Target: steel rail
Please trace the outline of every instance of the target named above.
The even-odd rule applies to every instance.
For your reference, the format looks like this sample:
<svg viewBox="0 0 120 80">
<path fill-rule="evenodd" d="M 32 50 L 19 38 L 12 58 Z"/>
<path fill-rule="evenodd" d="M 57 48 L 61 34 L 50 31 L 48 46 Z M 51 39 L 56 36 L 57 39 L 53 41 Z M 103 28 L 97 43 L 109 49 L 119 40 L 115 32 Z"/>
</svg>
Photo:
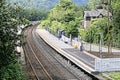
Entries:
<svg viewBox="0 0 120 80">
<path fill-rule="evenodd" d="M 26 57 L 27 58 L 31 68 L 32 68 L 32 70 L 37 80 L 39 80 L 39 78 L 36 72 L 34 67 L 33 67 L 29 57 L 28 58 L 27 51 L 26 52 L 25 47 L 23 47 L 24 51 L 24 53 Z M 26 32 L 27 31 L 23 31 L 24 35 Z M 25 37 L 24 39 L 23 43 L 25 41 Z"/>
<path fill-rule="evenodd" d="M 42 64 L 36 55 L 33 49 L 32 48 L 30 42 L 31 44 L 30 39 L 25 40 L 28 42 L 28 47 L 29 45 L 31 52 L 32 50 L 32 53 L 42 68 L 43 70 L 50 80 L 53 80 L 49 73 L 47 71 Z M 33 29 L 33 28 L 30 30 L 30 33 L 28 32 L 29 35 L 32 31 Z"/>
<path fill-rule="evenodd" d="M 39 80 L 39 78 L 36 72 L 34 67 L 33 67 L 31 62 L 30 59 L 26 53 L 26 49 L 25 51 L 25 55 L 27 58 L 30 65 L 32 69 L 34 74 L 35 74 L 36 79 Z"/>
<path fill-rule="evenodd" d="M 41 47 L 43 50 L 40 50 L 40 48 L 36 47 L 37 51 L 38 49 L 46 59 L 53 67 L 57 72 L 61 75 L 60 71 L 57 69 L 56 70 L 56 65 L 53 65 L 51 62 L 49 57 L 45 55 L 45 51 L 44 51 L 43 47 Z M 53 56 L 49 56 L 53 58 L 59 63 Z M 36 34 L 31 37 L 35 38 L 33 37 L 36 36 Z M 38 37 L 36 37 L 37 39 L 38 40 L 39 40 Z M 49 53 L 48 50 L 47 52 Z M 43 43 L 43 42 L 42 41 L 42 43 Z M 31 44 L 32 46 L 32 43 Z M 61 63 L 61 65 L 62 65 L 62 64 Z"/>
<path fill-rule="evenodd" d="M 40 40 L 40 36 L 36 33 L 34 32 L 35 28 L 35 26 L 33 27 L 32 28 L 28 30 L 27 35 L 30 35 L 28 36 L 27 36 L 26 40 L 27 44 L 28 45 L 30 50 L 31 50 L 31 52 L 34 56 L 35 58 L 41 66 L 43 70 L 49 78 L 51 80 L 53 80 L 53 77 L 49 76 L 52 75 L 48 73 L 48 72 L 50 68 L 49 69 L 45 69 L 44 65 L 42 64 L 47 64 L 43 62 L 45 61 L 42 62 L 39 57 L 38 59 L 38 56 L 41 56 L 39 53 L 38 55 L 38 51 L 40 51 L 41 54 L 42 52 L 42 55 L 43 57 L 44 56 L 48 63 L 49 61 L 49 64 L 51 59 L 47 56 L 51 56 L 52 57 L 59 63 L 64 67 L 62 64 L 63 63 L 61 63 L 56 59 L 55 58 L 53 54 L 47 54 L 46 52 L 51 53 L 49 50 L 49 48 L 47 47 L 48 50 L 47 50 L 45 53 L 44 48 L 46 48 L 45 43 L 47 42 L 44 43 L 43 41 L 42 43 L 39 41 L 37 40 Z M 68 72 L 72 73 L 73 76 L 74 74 L 67 69 L 66 68 L 64 69 L 68 70 Z M 42 44 L 41 47 L 38 45 L 35 44 L 40 44 L 41 43 Z M 57 66 L 55 64 L 54 68 L 55 70 L 55 66 L 56 66 L 56 70 L 57 70 Z M 52 67 L 54 64 L 51 63 Z M 54 50 L 52 47 L 50 48 Z M 37 43 L 35 43 L 36 40 Z M 46 45 L 50 46 L 47 44 L 46 44 Z M 42 47 L 42 51 L 41 49 Z M 64 74 L 63 72 L 62 74 Z"/>
<path fill-rule="evenodd" d="M 69 70 L 57 59 L 56 58 L 55 56 L 54 58 L 54 54 L 58 53 L 57 54 L 59 53 L 55 51 L 57 53 L 51 54 L 48 54 L 53 58 L 60 64 L 70 73 L 74 75 L 77 79 L 79 79 L 78 76 L 77 76 L 74 74 Z M 40 38 L 43 42 L 42 41 L 43 45 L 42 46 L 48 45 L 46 46 L 48 47 L 49 46 L 51 48 L 48 48 L 48 50 L 45 50 L 49 53 L 49 50 L 51 51 L 52 50 L 50 49 L 55 50 L 52 48 L 47 44 L 46 45 L 46 41 L 45 43 L 44 40 L 37 34 L 34 35 L 37 36 L 38 40 L 40 40 Z M 48 56 L 46 56 L 43 54 L 46 58 Z M 48 60 L 49 62 L 49 59 Z"/>
</svg>

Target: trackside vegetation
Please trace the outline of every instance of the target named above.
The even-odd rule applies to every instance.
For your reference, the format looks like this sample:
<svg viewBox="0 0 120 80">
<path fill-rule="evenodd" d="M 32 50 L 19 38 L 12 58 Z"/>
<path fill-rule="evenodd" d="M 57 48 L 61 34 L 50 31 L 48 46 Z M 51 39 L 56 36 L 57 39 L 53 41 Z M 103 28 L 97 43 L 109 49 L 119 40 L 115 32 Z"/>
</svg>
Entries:
<svg viewBox="0 0 120 80">
<path fill-rule="evenodd" d="M 19 43 L 15 43 L 18 41 L 16 40 L 20 40 L 20 35 L 16 34 L 18 33 L 18 25 L 20 25 L 24 23 L 22 22 L 26 19 L 24 19 L 20 16 L 19 15 L 19 14 L 21 10 L 19 6 L 15 5 L 13 6 L 15 7 L 11 6 L 4 1 L 6 0 L 1 0 L 0 3 L 0 80 L 24 80 L 23 75 L 25 74 L 23 74 L 21 65 L 18 63 L 18 59 L 16 55 L 17 54 L 16 47 L 17 46 L 21 45 Z"/>
<path fill-rule="evenodd" d="M 60 0 L 58 4 L 51 10 L 46 20 L 43 20 L 40 25 L 42 27 L 44 27 L 52 31 L 54 32 L 52 33 L 57 33 L 58 30 L 64 30 L 66 34 L 64 35 L 69 36 L 69 34 L 72 34 L 73 37 L 77 37 L 78 35 L 78 29 L 76 28 L 79 28 L 80 22 L 81 19 L 82 21 L 82 14 L 83 10 L 81 6 L 78 6 L 74 4 L 71 0 Z"/>
</svg>

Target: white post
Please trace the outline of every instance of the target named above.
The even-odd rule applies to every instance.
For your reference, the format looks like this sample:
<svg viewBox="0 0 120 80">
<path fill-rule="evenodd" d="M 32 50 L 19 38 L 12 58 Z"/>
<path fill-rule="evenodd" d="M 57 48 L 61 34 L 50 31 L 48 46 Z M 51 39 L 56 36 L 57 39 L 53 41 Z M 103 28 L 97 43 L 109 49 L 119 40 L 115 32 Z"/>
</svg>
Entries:
<svg viewBox="0 0 120 80">
<path fill-rule="evenodd" d="M 72 35 L 70 33 L 70 45 L 72 45 Z"/>
<path fill-rule="evenodd" d="M 102 58 L 102 36 L 100 32 L 100 45 L 99 50 L 100 54 L 100 58 Z"/>
</svg>

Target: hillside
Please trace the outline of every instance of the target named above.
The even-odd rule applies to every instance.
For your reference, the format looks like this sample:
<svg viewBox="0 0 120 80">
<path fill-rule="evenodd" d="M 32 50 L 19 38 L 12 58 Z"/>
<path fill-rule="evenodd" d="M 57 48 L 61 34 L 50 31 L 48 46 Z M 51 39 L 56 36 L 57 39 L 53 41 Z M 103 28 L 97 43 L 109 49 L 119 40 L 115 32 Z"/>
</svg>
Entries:
<svg viewBox="0 0 120 80">
<path fill-rule="evenodd" d="M 88 0 L 71 0 L 76 4 L 83 5 L 87 4 Z"/>
<path fill-rule="evenodd" d="M 28 8 L 34 8 L 42 10 L 49 10 L 55 6 L 59 1 L 60 0 L 10 0 L 10 4 L 11 3 L 17 2 L 21 4 L 23 4 Z M 87 0 L 72 0 L 75 4 L 82 5 L 83 5 L 87 3 Z M 8 1 L 9 1 L 9 0 L 8 0 Z"/>
</svg>

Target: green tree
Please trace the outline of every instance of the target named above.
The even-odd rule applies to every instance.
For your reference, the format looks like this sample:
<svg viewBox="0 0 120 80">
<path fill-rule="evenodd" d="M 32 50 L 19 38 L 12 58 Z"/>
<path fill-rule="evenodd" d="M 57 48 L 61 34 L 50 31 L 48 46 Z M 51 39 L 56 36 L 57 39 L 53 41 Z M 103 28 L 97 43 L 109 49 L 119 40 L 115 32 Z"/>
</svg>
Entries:
<svg viewBox="0 0 120 80">
<path fill-rule="evenodd" d="M 89 30 L 95 32 L 93 34 L 95 35 L 99 33 L 101 33 L 103 37 L 103 44 L 106 45 L 107 44 L 108 34 L 107 36 L 108 31 L 107 26 L 107 21 L 106 23 L 107 19 L 108 18 L 101 18 L 97 19 L 92 19 L 90 25 L 90 26 L 87 31 L 90 36 L 89 31 Z M 95 44 L 96 40 L 98 44 L 98 38 L 95 38 L 98 36 L 93 37 L 95 36 L 92 36 L 93 38 L 92 42 L 93 41 Z M 112 35 L 112 27 L 110 29 L 111 33 L 110 34 Z M 110 35 L 110 39 L 112 39 L 112 36 L 111 36 Z M 87 41 L 89 41 L 88 39 Z M 111 25 L 112 25 L 112 24 L 111 23 Z M 86 37 L 87 37 L 87 36 L 86 35 Z"/>
<path fill-rule="evenodd" d="M 24 76 L 20 66 L 22 65 L 16 64 L 12 64 L 14 63 L 10 64 L 1 68 L 0 72 L 1 74 L 0 75 L 0 79 L 3 80 L 23 80 L 23 76 Z"/>
<path fill-rule="evenodd" d="M 4 1 L 6 0 L 1 0 L 0 5 L 0 80 L 24 80 L 21 78 L 23 74 L 21 72 L 21 67 L 19 66 L 14 66 L 19 64 L 18 63 L 16 53 L 17 53 L 15 48 L 16 48 L 17 45 L 20 45 L 16 43 L 18 42 L 16 41 L 20 40 L 20 36 L 18 36 L 18 24 L 19 26 L 22 22 L 22 18 L 20 15 L 19 17 L 20 7 L 15 5 L 13 6 L 15 7 L 11 6 Z M 18 74 L 17 76 L 18 72 L 20 72 L 19 75 Z M 18 71 L 15 71 L 16 70 Z"/>
<path fill-rule="evenodd" d="M 90 53 L 91 51 L 91 44 L 95 42 L 97 38 L 96 39 L 96 34 L 98 31 L 96 27 L 97 26 L 93 26 L 89 28 L 88 29 L 86 32 L 86 34 L 85 41 L 89 43 L 90 43 Z"/>
<path fill-rule="evenodd" d="M 36 21 L 41 20 L 46 18 L 48 13 L 47 11 L 43 11 L 35 9 L 23 9 L 25 8 L 21 9 L 20 16 L 24 16 L 24 18 L 28 19 L 30 21 Z"/>
<path fill-rule="evenodd" d="M 112 0 L 112 5 L 113 19 L 112 21 L 113 25 L 113 37 L 112 35 L 113 39 L 113 46 L 120 48 L 120 16 L 119 18 L 120 14 L 120 8 L 119 10 L 120 6 L 120 1 L 118 0 L 114 0 L 116 1 Z"/>
<path fill-rule="evenodd" d="M 51 10 L 49 15 L 47 19 L 50 23 L 48 26 L 49 26 L 49 29 L 54 30 L 52 31 L 56 32 L 60 29 L 64 29 L 67 36 L 69 36 L 69 34 L 72 34 L 73 37 L 76 37 L 78 34 L 78 29 L 76 29 L 80 26 L 79 25 L 81 18 L 82 20 L 83 10 L 81 6 L 77 6 L 70 0 L 60 0 L 59 3 L 60 4 L 58 4 Z"/>
</svg>

